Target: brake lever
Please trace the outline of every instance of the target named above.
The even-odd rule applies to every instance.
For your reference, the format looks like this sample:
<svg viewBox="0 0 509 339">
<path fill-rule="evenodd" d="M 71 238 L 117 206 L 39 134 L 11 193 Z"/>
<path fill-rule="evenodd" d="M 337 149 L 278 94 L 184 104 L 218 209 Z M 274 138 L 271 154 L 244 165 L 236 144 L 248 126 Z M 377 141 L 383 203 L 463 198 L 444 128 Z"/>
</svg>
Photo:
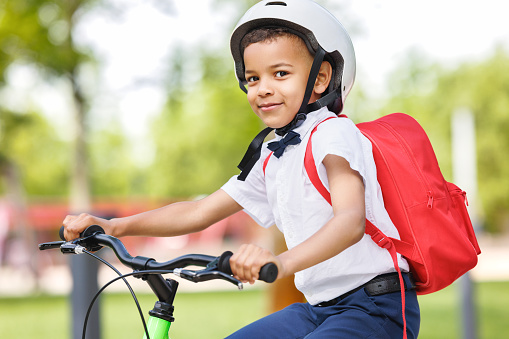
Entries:
<svg viewBox="0 0 509 339">
<path fill-rule="evenodd" d="M 103 246 L 99 245 L 94 241 L 89 241 L 97 234 L 102 234 L 99 232 L 95 232 L 89 235 L 82 238 L 78 238 L 71 241 L 57 241 L 49 243 L 44 243 L 39 245 L 39 249 L 41 250 L 53 248 L 59 248 L 63 254 L 79 254 L 84 253 L 85 250 L 92 252 L 100 250 Z"/>
<path fill-rule="evenodd" d="M 77 243 L 76 239 L 75 241 L 68 242 L 64 241 L 56 241 L 52 242 L 42 243 L 38 245 L 39 250 L 58 249 L 56 248 L 60 249 L 63 254 L 79 254 L 84 252 L 82 251 L 84 247 Z"/>
<path fill-rule="evenodd" d="M 196 282 L 194 283 L 217 279 L 221 279 L 229 282 L 237 286 L 239 290 L 243 290 L 243 283 L 232 276 L 217 270 L 217 267 L 210 267 L 212 268 L 207 268 L 203 270 L 197 271 L 188 270 L 182 269 L 174 269 L 173 273 L 178 276 L 189 281 Z"/>
<path fill-rule="evenodd" d="M 39 244 L 38 247 L 40 251 L 44 250 L 60 248 L 65 242 L 66 241 L 54 241 L 52 242 L 48 242 Z"/>
</svg>

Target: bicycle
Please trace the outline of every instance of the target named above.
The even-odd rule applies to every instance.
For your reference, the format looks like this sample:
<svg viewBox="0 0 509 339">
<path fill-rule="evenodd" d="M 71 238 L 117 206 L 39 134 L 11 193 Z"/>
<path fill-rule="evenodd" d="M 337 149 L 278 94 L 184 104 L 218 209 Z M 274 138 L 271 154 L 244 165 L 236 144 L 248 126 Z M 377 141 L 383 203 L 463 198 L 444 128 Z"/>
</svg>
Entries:
<svg viewBox="0 0 509 339">
<path fill-rule="evenodd" d="M 140 256 L 133 257 L 129 253 L 122 242 L 117 238 L 105 234 L 104 230 L 99 225 L 92 225 L 85 230 L 78 239 L 66 242 L 63 236 L 63 225 L 60 231 L 61 241 L 48 242 L 39 244 L 39 250 L 58 249 L 64 254 L 87 254 L 107 265 L 119 275 L 107 283 L 98 291 L 90 303 L 84 321 L 82 339 L 86 338 L 87 321 L 95 301 L 104 290 L 114 282 L 123 279 L 132 295 L 139 312 L 144 329 L 144 339 L 169 339 L 169 332 L 171 324 L 175 320 L 173 316 L 174 309 L 173 304 L 178 288 L 179 282 L 173 279 L 166 279 L 161 275 L 172 273 L 181 278 L 195 283 L 218 279 L 224 280 L 237 286 L 240 291 L 244 284 L 232 276 L 229 260 L 233 253 L 227 250 L 219 257 L 201 254 L 187 254 L 165 262 L 158 262 L 151 258 Z M 148 323 L 146 322 L 139 303 L 133 290 L 125 278 L 131 276 L 141 279 L 147 283 L 157 298 L 153 309 L 149 311 Z M 134 271 L 123 275 L 111 264 L 93 253 L 99 250 L 104 246 L 111 248 L 121 263 Z M 278 273 L 277 266 L 270 262 L 261 268 L 258 279 L 270 283 L 275 281 Z M 190 266 L 205 267 L 200 270 L 185 269 Z"/>
</svg>

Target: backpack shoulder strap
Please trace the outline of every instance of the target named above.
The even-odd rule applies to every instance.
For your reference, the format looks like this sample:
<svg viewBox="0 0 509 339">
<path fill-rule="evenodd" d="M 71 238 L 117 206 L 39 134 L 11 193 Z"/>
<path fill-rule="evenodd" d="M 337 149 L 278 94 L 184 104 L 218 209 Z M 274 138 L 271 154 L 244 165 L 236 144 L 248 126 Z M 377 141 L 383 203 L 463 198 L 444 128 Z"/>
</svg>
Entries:
<svg viewBox="0 0 509 339">
<path fill-rule="evenodd" d="M 304 160 L 304 164 L 306 172 L 310 180 L 313 185 L 327 202 L 331 205 L 331 199 L 330 194 L 326 187 L 323 184 L 319 177 L 314 158 L 312 151 L 312 138 L 313 134 L 317 131 L 319 125 L 326 121 L 336 118 L 334 117 L 330 117 L 320 122 L 317 126 L 316 125 L 311 132 L 306 148 Z"/>
<path fill-rule="evenodd" d="M 265 175 L 267 165 L 268 165 L 269 160 L 271 157 L 273 153 L 274 152 L 270 152 L 269 154 L 264 161 L 263 166 L 263 174 Z"/>
<path fill-rule="evenodd" d="M 406 320 L 405 309 L 406 305 L 405 288 L 404 282 L 401 270 L 398 263 L 397 256 L 397 252 L 395 244 L 396 239 L 391 238 L 387 236 L 381 231 L 373 224 L 366 218 L 365 225 L 365 233 L 369 235 L 372 239 L 379 247 L 387 249 L 391 257 L 395 269 L 398 274 L 400 286 L 400 291 L 402 303 L 402 308 L 403 330 L 403 338 L 406 339 L 407 338 L 406 327 Z"/>
</svg>

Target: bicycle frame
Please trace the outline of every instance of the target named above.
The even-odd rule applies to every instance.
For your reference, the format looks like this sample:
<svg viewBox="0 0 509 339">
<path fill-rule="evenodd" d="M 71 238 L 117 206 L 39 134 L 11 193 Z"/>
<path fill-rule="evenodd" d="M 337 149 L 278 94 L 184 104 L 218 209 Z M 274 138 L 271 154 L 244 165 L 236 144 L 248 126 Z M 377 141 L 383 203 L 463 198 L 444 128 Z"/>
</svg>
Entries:
<svg viewBox="0 0 509 339">
<path fill-rule="evenodd" d="M 169 339 L 169 332 L 171 324 L 169 321 L 152 316 L 150 316 L 147 324 L 147 328 L 149 333 L 150 339 Z M 148 339 L 146 334 L 144 334 L 143 339 Z"/>
</svg>

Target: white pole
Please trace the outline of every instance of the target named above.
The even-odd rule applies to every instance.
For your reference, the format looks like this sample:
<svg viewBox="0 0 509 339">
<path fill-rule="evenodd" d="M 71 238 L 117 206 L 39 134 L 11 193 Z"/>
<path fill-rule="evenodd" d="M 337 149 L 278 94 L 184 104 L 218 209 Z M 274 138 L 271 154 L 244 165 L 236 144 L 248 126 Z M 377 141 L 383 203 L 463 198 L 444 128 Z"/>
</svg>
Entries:
<svg viewBox="0 0 509 339">
<path fill-rule="evenodd" d="M 468 202 L 469 202 L 468 209 L 474 227 L 478 227 L 477 193 L 478 189 L 477 184 L 477 169 L 476 148 L 475 125 L 473 114 L 469 109 L 461 108 L 455 111 L 452 118 L 452 133 L 453 181 L 460 187 L 467 192 Z"/>
<path fill-rule="evenodd" d="M 469 204 L 468 210 L 475 230 L 478 226 L 477 199 L 477 171 L 476 150 L 475 127 L 474 118 L 472 112 L 465 108 L 460 108 L 453 113 L 452 122 L 453 180 L 457 185 L 467 192 Z M 464 276 L 460 278 L 462 313 L 462 322 L 463 338 L 468 339 L 473 339 L 478 338 L 474 297 L 474 287 L 468 272 Z"/>
</svg>

